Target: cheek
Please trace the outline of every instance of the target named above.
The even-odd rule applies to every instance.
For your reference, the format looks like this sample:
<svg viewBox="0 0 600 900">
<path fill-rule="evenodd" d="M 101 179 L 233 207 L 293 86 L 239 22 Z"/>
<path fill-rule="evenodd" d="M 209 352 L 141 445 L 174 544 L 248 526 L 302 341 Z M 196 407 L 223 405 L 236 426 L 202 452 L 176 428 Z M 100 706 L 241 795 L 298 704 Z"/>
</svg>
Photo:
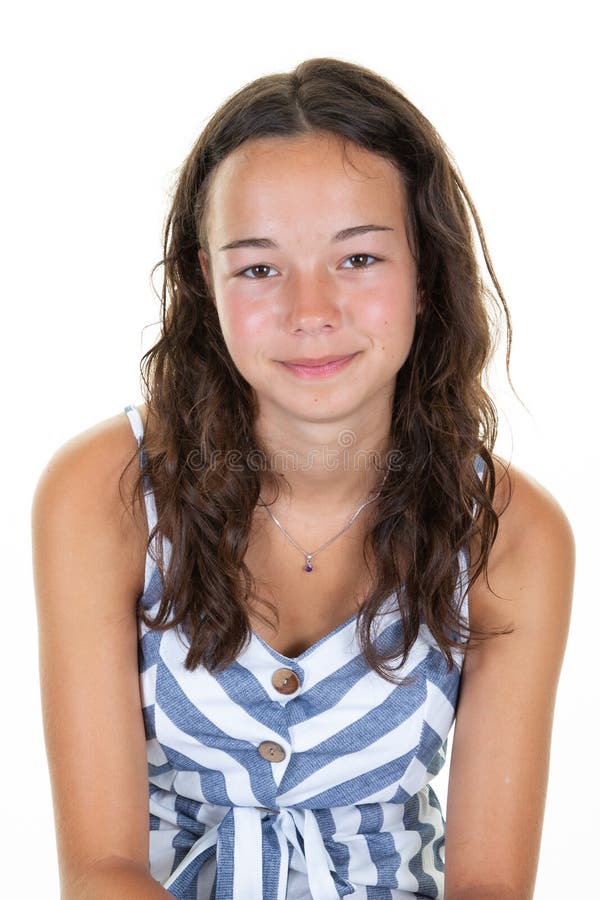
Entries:
<svg viewBox="0 0 600 900">
<path fill-rule="evenodd" d="M 228 302 L 220 304 L 219 317 L 225 341 L 232 357 L 236 362 L 250 356 L 254 355 L 256 349 L 260 344 L 260 340 L 268 334 L 269 328 L 269 313 L 265 307 L 257 304 L 253 306 L 252 304 L 231 298 Z"/>
<path fill-rule="evenodd" d="M 391 287 L 387 291 L 383 289 L 361 308 L 360 323 L 366 332 L 371 334 L 374 340 L 382 346 L 389 347 L 396 346 L 400 353 L 405 353 L 406 349 L 410 347 L 414 334 L 416 319 L 416 310 L 411 298 Z"/>
</svg>

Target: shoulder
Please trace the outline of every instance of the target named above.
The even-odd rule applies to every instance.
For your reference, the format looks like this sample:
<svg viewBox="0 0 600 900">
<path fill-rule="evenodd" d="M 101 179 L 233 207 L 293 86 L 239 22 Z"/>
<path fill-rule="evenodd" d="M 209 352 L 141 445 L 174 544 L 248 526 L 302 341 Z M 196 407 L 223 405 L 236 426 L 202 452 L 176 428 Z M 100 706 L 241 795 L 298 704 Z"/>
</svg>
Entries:
<svg viewBox="0 0 600 900">
<path fill-rule="evenodd" d="M 563 619 L 570 608 L 571 598 L 569 587 L 574 577 L 575 555 L 575 540 L 570 522 L 562 506 L 549 490 L 530 474 L 499 456 L 492 455 L 496 487 L 493 506 L 498 518 L 498 530 L 488 559 L 487 582 L 483 571 L 469 591 L 470 621 L 482 626 L 514 623 L 514 617 L 528 614 L 554 614 Z M 546 593 L 543 587 L 551 583 L 563 585 L 563 590 Z M 556 607 L 548 609 L 551 595 L 555 597 Z"/>
<path fill-rule="evenodd" d="M 97 860 L 124 857 L 143 864 L 148 848 L 148 787 L 143 714 L 140 704 L 138 602 L 143 586 L 146 539 L 129 506 L 132 485 L 139 470 L 137 441 L 124 411 L 70 438 L 51 455 L 38 479 L 32 506 L 32 555 L 38 631 L 39 669 L 44 731 L 54 803 L 57 846 L 63 896 L 89 896 L 85 887 L 78 889 Z"/>
<path fill-rule="evenodd" d="M 531 475 L 499 458 L 493 457 L 497 486 L 493 503 L 499 518 L 498 532 L 488 560 L 488 580 L 482 572 L 469 590 L 469 621 L 478 630 L 499 632 L 475 643 L 465 654 L 457 707 L 448 792 L 446 848 L 446 888 L 449 895 L 468 885 L 502 884 L 514 896 L 532 896 L 540 844 L 548 775 L 554 704 L 569 628 L 575 565 L 575 542 L 569 520 L 556 498 Z"/>
<path fill-rule="evenodd" d="M 97 533 L 99 540 L 113 540 L 126 548 L 133 564 L 130 568 L 131 576 L 143 588 L 143 573 L 147 539 L 147 526 L 144 512 L 134 494 L 133 488 L 139 469 L 137 453 L 137 441 L 125 412 L 121 412 L 71 437 L 55 450 L 42 469 L 35 486 L 32 503 L 32 522 L 35 536 L 50 529 L 55 539 L 76 533 L 81 535 Z M 138 406 L 140 413 L 145 422 L 145 407 Z"/>
<path fill-rule="evenodd" d="M 37 498 L 49 492 L 57 493 L 66 487 L 77 488 L 77 496 L 106 496 L 107 485 L 113 487 L 137 449 L 137 442 L 126 414 L 123 412 L 102 421 L 71 437 L 54 451 L 41 472 L 36 485 L 35 494 Z M 144 406 L 137 406 L 144 420 Z M 132 466 L 130 486 L 135 473 Z"/>
</svg>

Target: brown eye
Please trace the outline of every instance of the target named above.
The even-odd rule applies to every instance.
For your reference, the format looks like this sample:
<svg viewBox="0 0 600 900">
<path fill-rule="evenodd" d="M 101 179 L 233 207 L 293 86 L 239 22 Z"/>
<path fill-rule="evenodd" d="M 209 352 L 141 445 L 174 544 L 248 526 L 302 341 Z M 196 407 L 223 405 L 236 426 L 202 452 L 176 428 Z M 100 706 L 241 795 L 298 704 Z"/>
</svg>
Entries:
<svg viewBox="0 0 600 900">
<path fill-rule="evenodd" d="M 239 273 L 240 276 L 248 277 L 252 280 L 264 280 L 263 275 L 264 272 L 274 268 L 265 264 L 256 264 L 258 265 L 251 266 Z M 261 270 L 261 272 L 258 276 L 254 274 L 250 275 L 246 275 L 247 272 L 256 272 L 257 270 Z M 266 277 L 272 277 L 271 275 Z"/>
<path fill-rule="evenodd" d="M 361 261 L 361 264 L 357 265 L 352 265 L 348 268 L 363 269 L 371 266 L 373 263 L 366 264 L 365 261 L 369 259 L 374 261 L 378 261 L 378 258 L 371 255 L 365 254 L 355 254 L 347 258 L 346 262 L 357 260 Z"/>
</svg>

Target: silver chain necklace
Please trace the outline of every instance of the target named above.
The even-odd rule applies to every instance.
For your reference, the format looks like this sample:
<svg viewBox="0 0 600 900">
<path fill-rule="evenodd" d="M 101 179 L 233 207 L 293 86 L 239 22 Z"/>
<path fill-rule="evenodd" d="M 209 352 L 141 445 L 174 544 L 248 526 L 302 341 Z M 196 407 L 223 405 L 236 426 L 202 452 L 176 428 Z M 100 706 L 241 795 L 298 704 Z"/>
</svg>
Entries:
<svg viewBox="0 0 600 900">
<path fill-rule="evenodd" d="M 341 531 L 319 548 L 311 553 L 307 553 L 288 533 L 273 514 L 267 504 L 266 505 L 259 495 L 259 504 L 264 506 L 277 527 L 280 529 L 285 536 L 302 554 L 305 558 L 305 564 L 302 569 L 306 572 L 313 572 L 312 561 L 316 555 L 325 549 L 346 531 L 352 524 L 360 512 L 370 503 L 371 503 L 379 497 L 389 473 L 389 466 L 380 488 L 376 495 L 371 499 L 364 502 L 356 511 L 348 522 Z"/>
</svg>

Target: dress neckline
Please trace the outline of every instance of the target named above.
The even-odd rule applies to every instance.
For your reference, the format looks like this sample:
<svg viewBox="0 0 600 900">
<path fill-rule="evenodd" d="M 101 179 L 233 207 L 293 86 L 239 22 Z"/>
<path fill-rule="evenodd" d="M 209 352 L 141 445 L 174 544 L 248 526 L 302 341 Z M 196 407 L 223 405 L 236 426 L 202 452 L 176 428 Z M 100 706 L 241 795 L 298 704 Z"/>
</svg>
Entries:
<svg viewBox="0 0 600 900">
<path fill-rule="evenodd" d="M 297 656 L 289 656 L 279 652 L 274 648 L 252 629 L 251 632 L 252 638 L 258 640 L 268 652 L 282 660 L 294 662 L 298 662 L 302 660 L 335 635 L 355 620 L 357 619 L 357 612 L 349 618 L 333 629 Z"/>
<path fill-rule="evenodd" d="M 358 611 L 331 630 L 301 653 L 296 656 L 288 656 L 278 651 L 253 630 L 251 629 L 250 633 L 253 640 L 257 640 L 268 652 L 280 660 L 297 663 L 302 661 L 352 623 L 356 621 L 358 617 Z M 394 590 L 383 602 L 380 608 L 380 615 L 389 612 L 390 602 L 397 597 Z"/>
</svg>

